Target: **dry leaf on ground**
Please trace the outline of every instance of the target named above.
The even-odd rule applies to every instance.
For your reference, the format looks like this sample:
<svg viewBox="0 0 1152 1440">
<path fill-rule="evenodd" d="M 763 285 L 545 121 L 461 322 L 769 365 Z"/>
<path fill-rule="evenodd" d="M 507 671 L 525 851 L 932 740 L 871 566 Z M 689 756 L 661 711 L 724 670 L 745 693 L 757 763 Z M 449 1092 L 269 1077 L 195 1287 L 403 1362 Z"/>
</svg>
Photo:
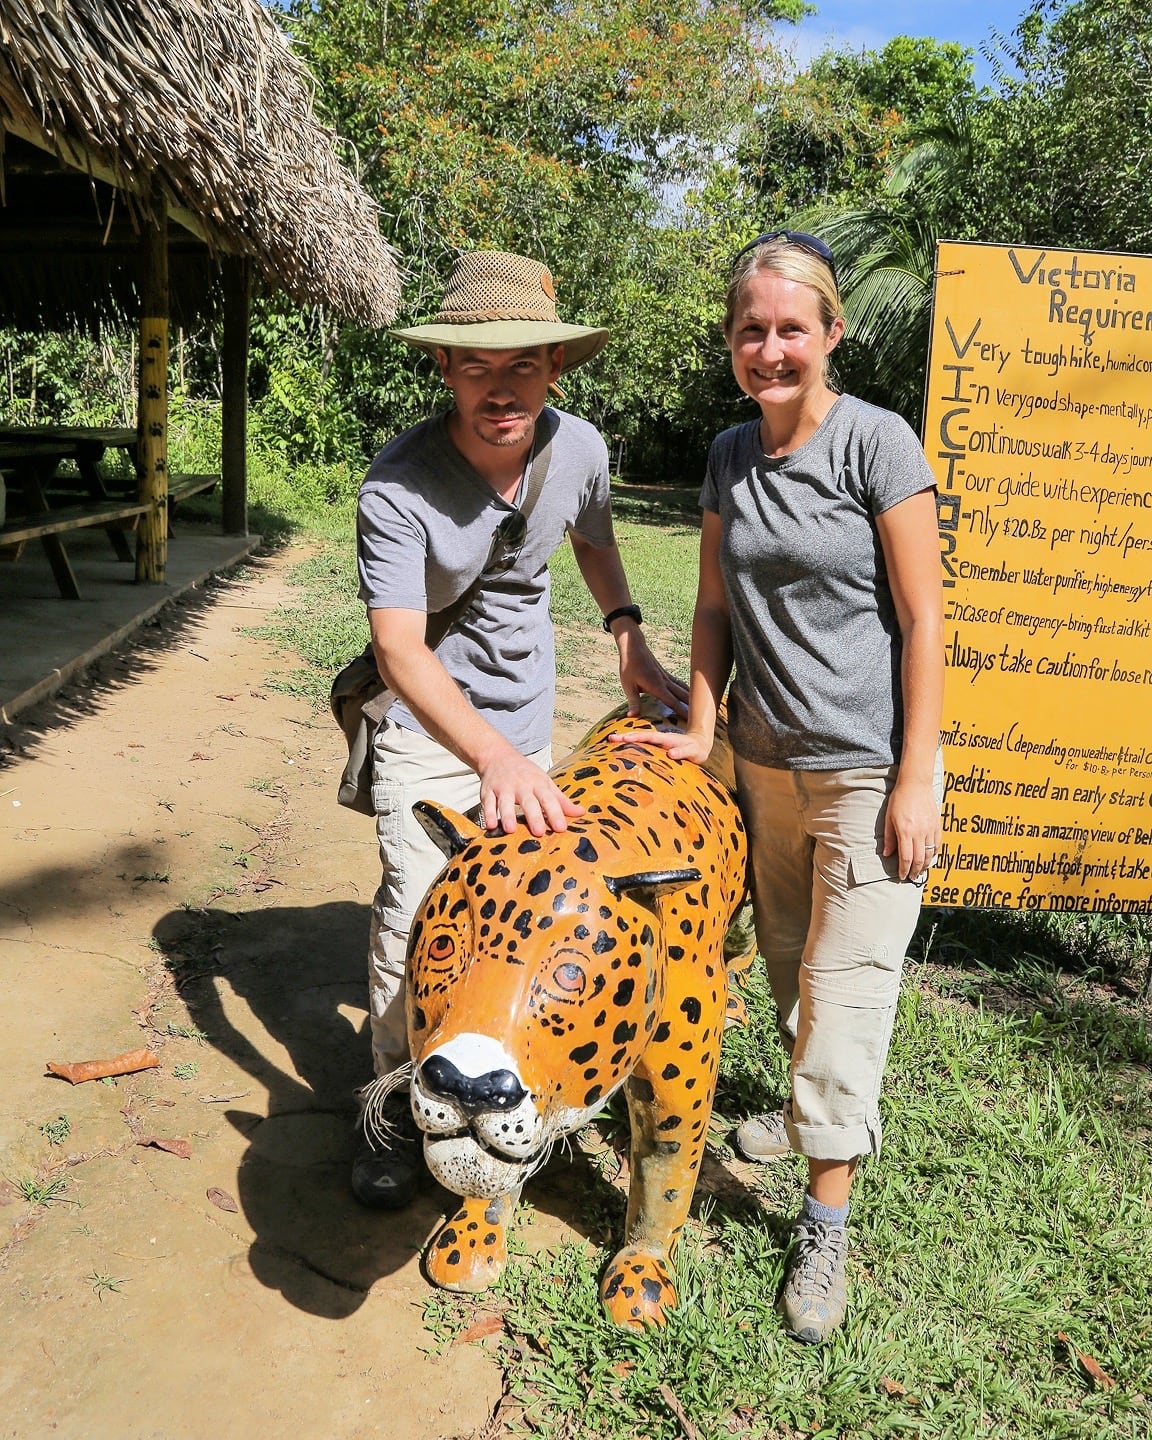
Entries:
<svg viewBox="0 0 1152 1440">
<path fill-rule="evenodd" d="M 1095 1384 L 1105 1389 L 1114 1388 L 1117 1382 L 1105 1372 L 1096 1360 L 1090 1355 L 1078 1349 L 1064 1332 L 1057 1332 L 1056 1338 L 1067 1346 Z"/>
<path fill-rule="evenodd" d="M 683 1408 L 677 1397 L 668 1384 L 661 1384 L 658 1392 L 666 1405 L 679 1424 L 686 1440 L 699 1440 L 698 1432 Z"/>
<path fill-rule="evenodd" d="M 46 1067 L 49 1072 L 67 1080 L 74 1085 L 87 1081 L 132 1073 L 160 1066 L 159 1058 L 150 1050 L 145 1048 L 127 1052 L 107 1060 L 92 1060 L 81 1062 L 46 1062 Z"/>
<path fill-rule="evenodd" d="M 455 1343 L 470 1343 L 500 1333 L 504 1327 L 503 1315 L 494 1313 L 488 1313 L 480 1316 L 457 1336 Z"/>
<path fill-rule="evenodd" d="M 191 1159 L 192 1149 L 190 1142 L 186 1139 L 151 1136 L 139 1138 L 135 1143 L 139 1146 L 157 1148 L 180 1158 Z"/>
</svg>

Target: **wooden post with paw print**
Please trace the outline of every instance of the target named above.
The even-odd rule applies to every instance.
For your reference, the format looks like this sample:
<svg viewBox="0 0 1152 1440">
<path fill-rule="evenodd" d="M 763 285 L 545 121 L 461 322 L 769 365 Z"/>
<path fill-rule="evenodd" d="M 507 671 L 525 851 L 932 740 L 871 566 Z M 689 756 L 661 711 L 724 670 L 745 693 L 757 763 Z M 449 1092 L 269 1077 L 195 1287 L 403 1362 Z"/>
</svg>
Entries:
<svg viewBox="0 0 1152 1440">
<path fill-rule="evenodd" d="M 168 375 L 169 307 L 167 207 L 163 196 L 154 188 L 148 209 L 142 214 L 140 353 L 137 465 L 140 500 L 151 506 L 141 517 L 137 533 L 136 582 L 161 582 L 165 579 L 168 524 Z"/>
</svg>

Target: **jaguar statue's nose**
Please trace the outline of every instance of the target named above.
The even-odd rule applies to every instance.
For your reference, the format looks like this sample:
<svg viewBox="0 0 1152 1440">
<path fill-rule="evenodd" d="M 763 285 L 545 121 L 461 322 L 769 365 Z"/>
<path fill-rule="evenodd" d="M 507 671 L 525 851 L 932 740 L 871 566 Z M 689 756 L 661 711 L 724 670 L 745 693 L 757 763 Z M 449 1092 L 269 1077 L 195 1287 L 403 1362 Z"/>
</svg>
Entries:
<svg viewBox="0 0 1152 1440">
<path fill-rule="evenodd" d="M 477 1114 L 489 1111 L 511 1111 L 525 1100 L 527 1092 L 513 1071 L 506 1069 L 496 1069 L 476 1077 L 467 1076 L 443 1055 L 434 1055 L 420 1065 L 421 1084 L 428 1093 L 454 1100 L 467 1114 Z"/>
</svg>

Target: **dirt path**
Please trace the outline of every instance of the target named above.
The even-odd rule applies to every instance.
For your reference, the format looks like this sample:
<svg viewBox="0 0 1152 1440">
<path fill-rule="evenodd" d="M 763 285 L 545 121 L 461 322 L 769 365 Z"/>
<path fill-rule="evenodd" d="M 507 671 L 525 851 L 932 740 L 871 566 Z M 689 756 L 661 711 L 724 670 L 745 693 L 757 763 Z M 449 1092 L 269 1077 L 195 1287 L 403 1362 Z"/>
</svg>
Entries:
<svg viewBox="0 0 1152 1440">
<path fill-rule="evenodd" d="M 267 673 L 290 662 L 241 630 L 293 598 L 284 578 L 298 555 L 265 560 L 169 612 L 83 686 L 25 716 L 7 739 L 14 758 L 0 773 L 0 964 L 5 1002 L 0 1083 L 0 1437 L 187 1440 L 238 1435 L 434 1440 L 481 1435 L 501 1395 L 501 1373 L 481 1342 L 439 1353 L 422 1317 L 428 1291 L 417 1256 L 449 1199 L 431 1185 L 412 1209 L 392 1218 L 363 1211 L 347 1192 L 355 1087 L 369 1076 L 363 957 L 377 864 L 371 823 L 334 805 L 341 737 L 301 701 L 266 688 Z M 45 1062 L 109 1056 L 151 1046 L 161 1065 L 132 1077 L 75 1086 L 45 1074 Z M 558 751 L 606 707 L 603 694 L 565 693 Z M 551 1243 L 565 1230 L 538 1209 L 529 1243 Z M 31 1205 L 21 1187 L 52 1197 Z"/>
</svg>

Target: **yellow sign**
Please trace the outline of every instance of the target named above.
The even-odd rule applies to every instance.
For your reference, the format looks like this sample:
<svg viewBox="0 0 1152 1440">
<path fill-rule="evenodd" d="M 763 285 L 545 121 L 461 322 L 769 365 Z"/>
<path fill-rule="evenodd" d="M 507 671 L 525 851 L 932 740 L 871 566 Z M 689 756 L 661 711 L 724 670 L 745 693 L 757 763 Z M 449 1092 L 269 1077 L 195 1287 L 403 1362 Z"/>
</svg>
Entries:
<svg viewBox="0 0 1152 1440">
<path fill-rule="evenodd" d="M 1101 913 L 1152 913 L 1152 257 L 944 242 L 938 247 L 924 444 L 936 476 L 945 589 L 946 655 L 944 842 L 924 895 L 927 904 Z"/>
</svg>

